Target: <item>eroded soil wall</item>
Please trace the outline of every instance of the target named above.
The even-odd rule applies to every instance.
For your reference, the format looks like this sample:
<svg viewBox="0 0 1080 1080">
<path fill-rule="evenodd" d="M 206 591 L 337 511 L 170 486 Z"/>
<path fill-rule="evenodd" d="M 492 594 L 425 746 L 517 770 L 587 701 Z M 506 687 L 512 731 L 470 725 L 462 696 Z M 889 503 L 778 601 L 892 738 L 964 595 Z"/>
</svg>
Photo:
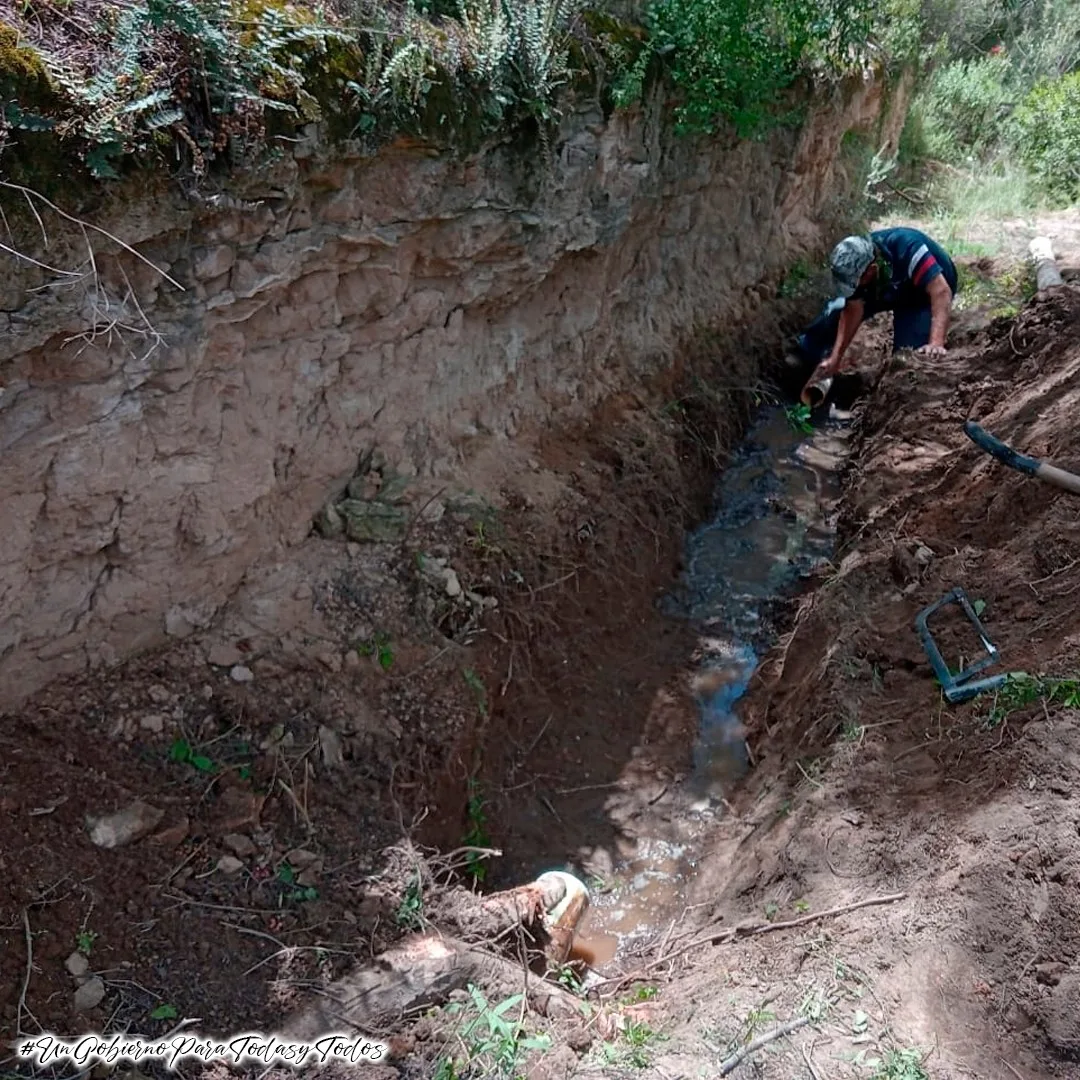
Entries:
<svg viewBox="0 0 1080 1080">
<path fill-rule="evenodd" d="M 93 223 L 135 248 L 169 278 L 97 231 L 82 232 L 38 201 L 44 232 L 21 204 L 8 207 L 22 249 L 52 267 L 80 268 L 81 277 L 62 279 L 26 262 L 5 261 L 0 289 L 0 451 L 5 543 L 0 551 L 0 709 L 8 708 L 54 676 L 81 671 L 207 627 L 258 561 L 275 557 L 304 538 L 319 507 L 348 481 L 362 452 L 378 446 L 417 504 L 444 485 L 473 483 L 472 459 L 553 418 L 582 420 L 597 403 L 662 370 L 696 323 L 730 324 L 756 310 L 794 254 L 820 244 L 848 180 L 837 162 L 845 131 L 873 126 L 881 111 L 881 87 L 870 83 L 849 86 L 813 109 L 804 127 L 757 143 L 675 141 L 650 114 L 613 117 L 582 112 L 569 119 L 549 161 L 506 146 L 464 163 L 408 146 L 390 149 L 372 160 L 322 159 L 315 144 L 302 144 L 273 169 L 247 178 L 216 210 L 183 202 L 168 191 L 132 191 L 92 210 Z"/>
</svg>

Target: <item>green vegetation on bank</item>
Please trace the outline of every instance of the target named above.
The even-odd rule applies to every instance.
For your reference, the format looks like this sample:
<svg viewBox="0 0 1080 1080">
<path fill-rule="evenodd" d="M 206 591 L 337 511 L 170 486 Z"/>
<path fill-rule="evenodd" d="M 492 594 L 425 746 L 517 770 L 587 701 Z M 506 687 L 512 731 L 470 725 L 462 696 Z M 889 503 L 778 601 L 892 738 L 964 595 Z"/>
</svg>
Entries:
<svg viewBox="0 0 1080 1080">
<path fill-rule="evenodd" d="M 364 154 L 402 136 L 467 153 L 508 137 L 538 140 L 542 147 L 568 108 L 585 100 L 608 110 L 632 107 L 659 87 L 658 106 L 670 108 L 678 132 L 708 135 L 724 129 L 748 137 L 800 119 L 798 86 L 829 84 L 872 69 L 894 76 L 907 65 L 926 71 L 903 141 L 903 159 L 910 163 L 941 162 L 960 170 L 1008 161 L 1046 198 L 1069 199 L 1080 189 L 1080 7 L 1071 0 L 640 0 L 635 22 L 616 16 L 603 0 L 84 0 L 0 0 L 0 178 L 43 187 L 78 163 L 99 179 L 113 179 L 137 167 L 161 168 L 196 181 L 212 169 L 249 165 L 281 152 L 313 121 L 331 141 L 349 141 Z"/>
<path fill-rule="evenodd" d="M 1073 0 L 961 0 L 951 11 L 910 111 L 901 144 L 901 165 L 909 175 L 927 181 L 929 201 L 945 207 L 969 208 L 974 198 L 988 217 L 1015 217 L 1041 208 L 1065 205 L 1080 199 L 1080 5 Z"/>
<path fill-rule="evenodd" d="M 659 0 L 643 6 L 639 26 L 577 0 L 340 0 L 333 5 L 263 0 L 20 0 L 15 7 L 0 0 L 0 173 L 29 184 L 78 160 L 98 179 L 115 178 L 134 166 L 162 166 L 197 179 L 213 167 L 250 164 L 282 149 L 307 123 L 320 122 L 332 140 L 350 140 L 366 153 L 397 137 L 417 137 L 466 152 L 515 133 L 545 141 L 572 100 L 594 100 L 607 110 L 634 105 L 658 79 L 665 80 L 680 130 L 711 133 L 724 123 L 747 135 L 792 118 L 790 90 L 800 79 L 834 80 L 872 65 L 902 64 L 919 37 L 896 29 L 912 25 L 901 0 Z"/>
</svg>

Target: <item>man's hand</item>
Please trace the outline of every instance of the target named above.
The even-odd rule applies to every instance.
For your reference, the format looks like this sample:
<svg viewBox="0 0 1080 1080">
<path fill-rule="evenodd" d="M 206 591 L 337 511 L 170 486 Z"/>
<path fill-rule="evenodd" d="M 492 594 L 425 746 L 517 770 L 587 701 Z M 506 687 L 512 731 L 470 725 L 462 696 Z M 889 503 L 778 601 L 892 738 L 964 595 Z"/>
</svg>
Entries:
<svg viewBox="0 0 1080 1080">
<path fill-rule="evenodd" d="M 840 365 L 839 359 L 834 357 L 829 357 L 818 365 L 813 374 L 810 381 L 815 382 L 834 376 L 838 370 Z"/>
<path fill-rule="evenodd" d="M 933 356 L 944 356 L 948 352 L 945 346 L 931 343 L 920 347 L 917 351 L 921 354 Z"/>
</svg>

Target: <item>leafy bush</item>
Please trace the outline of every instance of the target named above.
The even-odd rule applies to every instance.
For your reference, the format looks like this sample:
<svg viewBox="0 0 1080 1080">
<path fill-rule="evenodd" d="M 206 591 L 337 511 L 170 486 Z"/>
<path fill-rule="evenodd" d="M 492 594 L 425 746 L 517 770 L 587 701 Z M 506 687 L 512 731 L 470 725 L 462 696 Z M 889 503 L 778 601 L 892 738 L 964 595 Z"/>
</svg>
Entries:
<svg viewBox="0 0 1080 1080">
<path fill-rule="evenodd" d="M 1029 93 L 1012 118 L 1011 133 L 1017 155 L 1042 188 L 1050 195 L 1064 202 L 1080 199 L 1080 71 L 1056 81 L 1040 84 Z"/>
<path fill-rule="evenodd" d="M 927 157 L 946 162 L 960 162 L 973 157 L 977 159 L 999 144 L 1005 130 L 1013 98 L 1008 82 L 1010 67 L 1008 58 L 989 56 L 977 60 L 952 62 L 937 70 L 911 110 L 908 122 L 910 129 L 906 141 L 908 150 L 916 137 L 921 141 L 920 151 Z"/>
<path fill-rule="evenodd" d="M 803 72 L 827 76 L 850 70 L 862 62 L 873 9 L 868 1 L 816 3 L 811 0 L 655 0 L 649 11 L 648 20 L 654 52 L 670 58 L 671 79 L 682 97 L 675 110 L 678 128 L 684 132 L 711 134 L 722 120 L 733 124 L 740 135 L 755 134 L 775 119 L 775 111 L 785 92 Z M 636 70 L 638 89 L 645 69 L 640 58 Z M 624 96 L 634 96 L 632 84 Z"/>
</svg>

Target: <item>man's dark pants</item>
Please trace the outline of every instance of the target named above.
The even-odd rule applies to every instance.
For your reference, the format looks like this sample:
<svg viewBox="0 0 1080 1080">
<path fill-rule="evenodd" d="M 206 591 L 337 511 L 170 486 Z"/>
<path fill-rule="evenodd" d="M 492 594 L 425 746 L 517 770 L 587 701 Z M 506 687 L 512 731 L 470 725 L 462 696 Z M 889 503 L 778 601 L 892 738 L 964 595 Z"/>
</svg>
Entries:
<svg viewBox="0 0 1080 1080">
<path fill-rule="evenodd" d="M 932 319 L 932 310 L 923 293 L 908 297 L 902 295 L 893 306 L 866 301 L 864 305 L 863 322 L 892 307 L 894 319 L 893 350 L 922 347 L 929 342 Z M 831 300 L 824 310 L 798 339 L 798 345 L 807 362 L 815 366 L 828 357 L 834 345 L 843 309 L 829 310 L 834 306 Z"/>
</svg>

